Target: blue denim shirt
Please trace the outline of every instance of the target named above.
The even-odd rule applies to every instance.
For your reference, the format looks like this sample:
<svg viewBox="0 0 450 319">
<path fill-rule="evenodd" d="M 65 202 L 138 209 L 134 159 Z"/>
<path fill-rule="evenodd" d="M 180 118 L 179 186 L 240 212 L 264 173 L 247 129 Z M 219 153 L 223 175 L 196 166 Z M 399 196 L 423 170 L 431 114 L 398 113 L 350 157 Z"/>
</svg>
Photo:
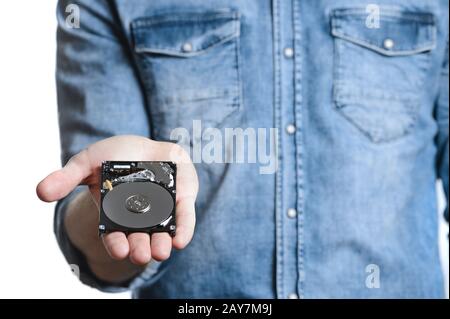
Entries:
<svg viewBox="0 0 450 319">
<path fill-rule="evenodd" d="M 201 185 L 197 204 L 197 225 L 193 241 L 185 250 L 176 252 L 164 263 L 152 263 L 136 278 L 120 285 L 110 285 L 94 277 L 83 257 L 68 240 L 62 223 L 67 203 L 77 190 L 56 205 L 55 228 L 60 246 L 69 262 L 79 265 L 83 283 L 108 291 L 131 289 L 136 298 L 189 298 L 200 297 L 285 298 L 290 297 L 311 298 L 444 297 L 444 288 L 438 249 L 438 219 L 435 188 L 436 180 L 441 178 L 448 197 L 449 124 L 448 101 L 448 1 L 298 0 L 194 0 L 76 1 L 59 1 L 57 82 L 63 163 L 91 143 L 113 135 L 136 134 L 159 140 L 170 140 L 173 128 L 192 129 L 194 120 L 201 120 L 204 127 L 227 128 L 278 128 L 276 141 L 278 165 L 277 174 L 262 174 L 256 163 L 195 163 Z M 78 5 L 80 13 L 80 28 L 68 26 L 66 7 L 70 3 Z"/>
</svg>

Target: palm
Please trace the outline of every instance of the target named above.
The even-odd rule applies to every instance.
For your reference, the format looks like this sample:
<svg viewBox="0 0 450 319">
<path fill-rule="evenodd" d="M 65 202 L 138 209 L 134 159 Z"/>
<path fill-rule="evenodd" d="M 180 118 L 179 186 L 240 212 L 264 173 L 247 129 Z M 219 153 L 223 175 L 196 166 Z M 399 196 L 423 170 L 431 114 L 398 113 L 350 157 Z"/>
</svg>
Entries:
<svg viewBox="0 0 450 319">
<path fill-rule="evenodd" d="M 198 189 L 198 182 L 195 169 L 187 153 L 175 144 L 171 143 L 153 141 L 143 137 L 135 136 L 116 136 L 93 144 L 72 158 L 64 168 L 51 174 L 40 183 L 37 190 L 40 198 L 45 201 L 54 201 L 63 198 L 79 184 L 88 185 L 97 206 L 99 201 L 101 163 L 106 160 L 147 161 L 174 161 L 177 165 L 177 186 L 176 213 L 177 231 L 173 241 L 165 234 L 152 234 L 152 247 L 167 247 L 170 239 L 169 254 L 172 243 L 175 248 L 183 248 L 191 239 L 195 222 L 194 204 Z M 116 244 L 118 240 L 127 240 L 122 233 L 112 233 L 105 236 L 105 246 L 113 258 L 123 259 L 121 253 L 115 254 L 114 248 L 108 247 L 109 242 Z M 128 237 L 130 251 L 134 245 L 149 246 L 145 241 L 149 242 L 147 234 L 133 234 Z M 138 264 L 148 262 L 147 258 L 140 258 Z"/>
</svg>

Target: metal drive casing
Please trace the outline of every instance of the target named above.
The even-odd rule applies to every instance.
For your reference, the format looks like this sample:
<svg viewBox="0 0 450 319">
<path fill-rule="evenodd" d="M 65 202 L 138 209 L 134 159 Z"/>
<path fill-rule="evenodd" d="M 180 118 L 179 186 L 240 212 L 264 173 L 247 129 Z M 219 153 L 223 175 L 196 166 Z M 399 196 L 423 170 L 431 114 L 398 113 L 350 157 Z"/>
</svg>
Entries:
<svg viewBox="0 0 450 319">
<path fill-rule="evenodd" d="M 158 232 L 168 232 L 171 236 L 175 236 L 176 226 L 175 214 L 176 192 L 176 166 L 173 162 L 153 161 L 104 161 L 102 165 L 100 190 L 101 196 L 99 223 L 99 233 L 102 234 L 117 231 L 128 233 L 139 232 L 153 233 Z"/>
</svg>

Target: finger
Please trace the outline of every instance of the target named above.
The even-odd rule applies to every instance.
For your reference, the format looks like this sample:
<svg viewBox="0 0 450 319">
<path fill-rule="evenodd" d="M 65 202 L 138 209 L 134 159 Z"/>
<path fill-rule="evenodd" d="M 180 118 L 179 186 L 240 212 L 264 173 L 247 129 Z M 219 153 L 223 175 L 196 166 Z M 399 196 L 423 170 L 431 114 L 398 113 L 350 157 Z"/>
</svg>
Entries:
<svg viewBox="0 0 450 319">
<path fill-rule="evenodd" d="M 167 233 L 154 233 L 151 237 L 151 248 L 152 258 L 158 261 L 162 261 L 168 259 L 170 256 L 172 244 L 172 240 L 169 234 Z"/>
<path fill-rule="evenodd" d="M 150 238 L 147 233 L 133 233 L 128 236 L 128 240 L 130 249 L 130 258 L 131 262 L 137 265 L 144 265 L 151 261 L 151 255 Z"/>
<path fill-rule="evenodd" d="M 187 244 L 191 241 L 194 231 L 195 225 L 195 197 L 189 196 L 183 198 L 179 200 L 176 206 L 176 222 L 177 226 L 176 230 L 176 234 L 172 241 L 173 247 L 177 249 L 181 249 L 185 248 Z"/>
<path fill-rule="evenodd" d="M 107 234 L 102 237 L 104 245 L 109 255 L 114 259 L 118 260 L 122 260 L 126 258 L 129 254 L 130 249 L 128 241 L 124 233 L 120 232 L 114 232 Z"/>
<path fill-rule="evenodd" d="M 44 201 L 49 202 L 58 200 L 64 197 L 72 191 L 77 186 L 90 175 L 91 175 L 92 169 L 89 162 L 87 151 L 84 150 L 71 158 L 65 166 L 61 169 L 52 173 L 42 180 L 38 185 L 36 191 L 39 198 Z"/>
</svg>

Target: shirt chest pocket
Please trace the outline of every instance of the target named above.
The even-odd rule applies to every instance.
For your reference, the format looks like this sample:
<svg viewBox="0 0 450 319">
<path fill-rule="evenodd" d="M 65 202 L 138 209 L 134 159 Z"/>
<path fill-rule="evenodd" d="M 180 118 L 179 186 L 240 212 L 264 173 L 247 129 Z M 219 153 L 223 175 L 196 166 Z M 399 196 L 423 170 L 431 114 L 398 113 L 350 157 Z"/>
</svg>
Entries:
<svg viewBox="0 0 450 319">
<path fill-rule="evenodd" d="M 240 21 L 238 12 L 228 10 L 222 10 L 214 12 L 174 13 L 136 19 L 132 23 L 132 31 L 137 61 L 150 106 L 150 114 L 154 138 L 168 140 L 173 129 L 178 128 L 192 129 L 193 120 L 202 120 L 202 127 L 220 127 L 229 116 L 241 107 L 241 89 L 239 65 L 239 49 Z"/>
<path fill-rule="evenodd" d="M 430 51 L 434 48 L 436 28 L 432 14 L 406 12 L 390 8 L 380 9 L 379 23 L 372 25 L 368 22 L 368 15 L 364 9 L 338 9 L 333 11 L 331 15 L 331 31 L 335 41 L 334 64 L 334 74 L 333 93 L 335 105 L 339 112 L 375 143 L 387 142 L 406 135 L 413 129 L 420 108 L 421 94 L 430 59 Z"/>
</svg>

